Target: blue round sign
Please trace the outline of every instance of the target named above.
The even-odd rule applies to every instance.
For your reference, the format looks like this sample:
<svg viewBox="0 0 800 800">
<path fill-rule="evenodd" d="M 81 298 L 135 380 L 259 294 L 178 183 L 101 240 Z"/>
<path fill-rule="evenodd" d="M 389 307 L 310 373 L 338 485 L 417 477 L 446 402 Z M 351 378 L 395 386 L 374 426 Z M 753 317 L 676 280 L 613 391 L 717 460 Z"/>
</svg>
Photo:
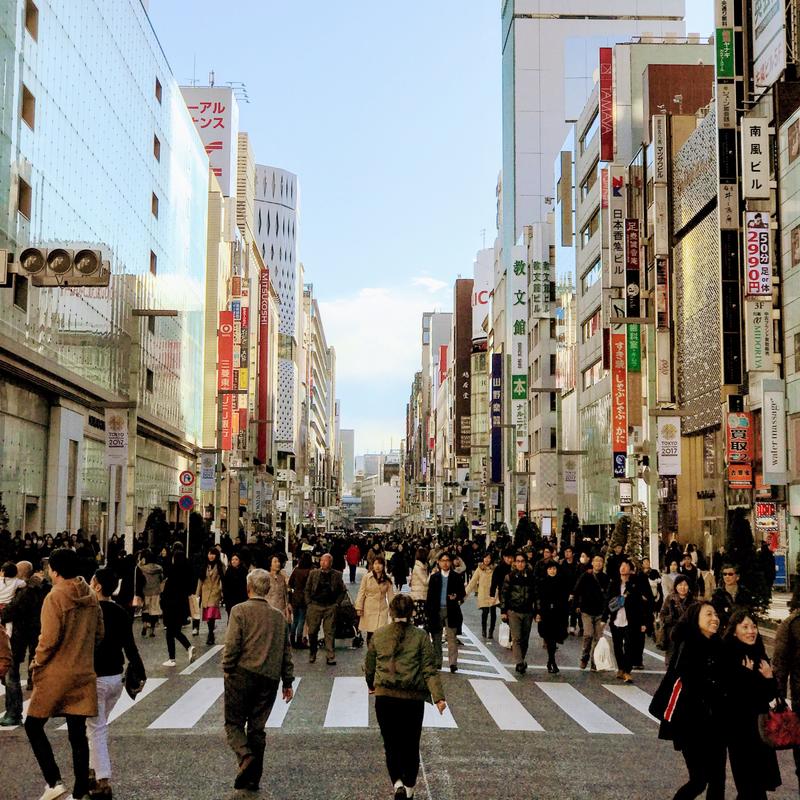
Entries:
<svg viewBox="0 0 800 800">
<path fill-rule="evenodd" d="M 180 508 L 185 511 L 189 511 L 193 508 L 194 504 L 194 500 L 192 496 L 188 495 L 183 495 L 178 502 Z"/>
</svg>

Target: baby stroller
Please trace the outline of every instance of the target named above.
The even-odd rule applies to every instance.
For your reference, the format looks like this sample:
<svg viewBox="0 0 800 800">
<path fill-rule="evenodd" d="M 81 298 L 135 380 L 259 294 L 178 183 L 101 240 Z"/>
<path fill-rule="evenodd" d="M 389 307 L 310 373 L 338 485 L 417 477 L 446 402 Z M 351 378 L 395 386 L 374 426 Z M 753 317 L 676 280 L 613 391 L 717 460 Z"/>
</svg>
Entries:
<svg viewBox="0 0 800 800">
<path fill-rule="evenodd" d="M 351 639 L 351 649 L 357 649 L 363 647 L 364 639 L 358 629 L 358 617 L 349 595 L 345 595 L 337 609 L 335 617 L 335 624 L 334 635 L 335 639 Z M 319 639 L 319 647 L 324 648 L 324 637 Z"/>
</svg>

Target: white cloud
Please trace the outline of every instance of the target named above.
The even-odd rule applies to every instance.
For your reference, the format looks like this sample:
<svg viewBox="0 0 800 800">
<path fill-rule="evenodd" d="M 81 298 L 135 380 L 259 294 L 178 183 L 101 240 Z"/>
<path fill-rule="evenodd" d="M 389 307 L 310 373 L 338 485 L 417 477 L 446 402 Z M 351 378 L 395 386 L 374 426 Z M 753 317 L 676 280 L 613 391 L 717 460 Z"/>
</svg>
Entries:
<svg viewBox="0 0 800 800">
<path fill-rule="evenodd" d="M 440 292 L 448 286 L 447 282 L 427 276 L 420 276 L 412 278 L 412 285 L 419 286 L 427 288 L 429 292 L 434 293 Z"/>
</svg>

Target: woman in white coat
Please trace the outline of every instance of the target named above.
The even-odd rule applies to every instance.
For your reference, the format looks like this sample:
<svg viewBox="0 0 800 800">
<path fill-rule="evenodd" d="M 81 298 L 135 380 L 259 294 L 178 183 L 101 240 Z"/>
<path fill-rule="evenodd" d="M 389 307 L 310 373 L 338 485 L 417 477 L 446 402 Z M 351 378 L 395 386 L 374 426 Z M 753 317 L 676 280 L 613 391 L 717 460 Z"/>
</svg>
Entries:
<svg viewBox="0 0 800 800">
<path fill-rule="evenodd" d="M 391 579 L 387 576 L 385 568 L 385 559 L 381 556 L 376 556 L 372 563 L 370 571 L 365 574 L 361 582 L 355 604 L 355 609 L 359 618 L 359 630 L 366 635 L 367 644 L 371 640 L 372 634 L 379 628 L 389 623 L 389 605 L 395 593 Z"/>
<path fill-rule="evenodd" d="M 428 560 L 428 552 L 426 548 L 417 548 L 415 555 L 415 561 L 409 581 L 410 593 L 414 603 L 414 625 L 425 628 L 426 622 L 425 609 L 429 579 Z"/>
<path fill-rule="evenodd" d="M 477 590 L 477 601 L 478 607 L 481 611 L 481 617 L 482 635 L 484 639 L 492 639 L 496 622 L 496 608 L 498 604 L 498 600 L 496 596 L 491 595 L 492 578 L 495 567 L 492 553 L 487 552 L 466 587 L 466 594 L 468 595 Z M 489 621 L 488 636 L 487 632 L 487 620 Z"/>
</svg>

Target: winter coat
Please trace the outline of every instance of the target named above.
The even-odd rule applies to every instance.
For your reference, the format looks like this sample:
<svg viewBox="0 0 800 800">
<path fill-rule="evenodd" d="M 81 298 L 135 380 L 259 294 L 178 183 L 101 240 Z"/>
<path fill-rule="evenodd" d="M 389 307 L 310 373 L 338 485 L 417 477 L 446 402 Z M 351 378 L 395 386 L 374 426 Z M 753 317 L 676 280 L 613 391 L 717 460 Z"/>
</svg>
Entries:
<svg viewBox="0 0 800 800">
<path fill-rule="evenodd" d="M 789 689 L 792 698 L 800 698 L 800 611 L 796 610 L 780 623 L 776 631 L 772 665 L 777 682 L 778 690 L 782 697 L 787 697 L 787 688 Z"/>
<path fill-rule="evenodd" d="M 672 633 L 676 625 L 686 610 L 691 605 L 695 602 L 690 592 L 684 600 L 673 590 L 667 597 L 660 611 L 659 616 L 663 625 L 663 640 L 665 649 L 667 654 L 666 661 L 668 663 L 674 650 L 674 645 L 672 639 Z"/>
<path fill-rule="evenodd" d="M 408 567 L 404 553 L 398 550 L 398 551 L 394 553 L 389 563 L 389 571 L 394 579 L 397 580 L 402 577 L 404 583 L 406 577 L 408 574 Z"/>
<path fill-rule="evenodd" d="M 447 627 L 459 630 L 463 622 L 463 616 L 461 610 L 461 604 L 464 600 L 466 595 L 463 575 L 458 573 L 451 569 L 448 576 L 446 607 L 447 611 Z M 442 575 L 440 571 L 430 575 L 426 600 L 426 611 L 428 630 L 432 633 L 437 633 L 441 631 L 440 600 L 442 585 Z M 455 595 L 454 599 L 450 599 L 450 595 Z"/>
<path fill-rule="evenodd" d="M 623 592 L 622 582 L 619 577 L 610 580 L 606 598 L 606 605 L 602 617 L 604 622 L 610 619 L 612 627 L 616 623 L 619 613 L 619 609 L 612 612 L 608 605 L 612 599 L 620 596 L 624 593 L 624 606 L 627 625 L 635 629 L 645 625 L 646 621 L 647 602 L 642 593 L 642 588 L 634 575 L 630 575 Z"/>
<path fill-rule="evenodd" d="M 684 575 L 688 580 L 691 592 L 698 597 L 703 596 L 705 592 L 705 584 L 698 568 L 693 564 L 688 568 L 682 565 L 679 568 L 679 574 Z"/>
<path fill-rule="evenodd" d="M 161 565 L 156 563 L 147 563 L 138 565 L 136 581 L 136 596 L 144 598 L 159 595 L 161 592 L 164 571 Z"/>
<path fill-rule="evenodd" d="M 352 543 L 346 552 L 346 563 L 351 566 L 357 566 L 361 559 L 361 555 L 360 550 L 357 545 L 353 544 Z"/>
<path fill-rule="evenodd" d="M 502 595 L 505 578 L 510 572 L 513 565 L 507 564 L 505 560 L 501 558 L 493 571 L 492 582 L 490 589 L 490 594 L 498 597 L 502 604 Z"/>
<path fill-rule="evenodd" d="M 166 578 L 160 600 L 162 610 L 164 626 L 177 627 L 182 625 L 189 615 L 189 596 L 193 593 L 194 583 L 191 566 L 183 554 L 175 553 L 166 569 Z"/>
<path fill-rule="evenodd" d="M 749 775 L 750 786 L 757 787 L 773 792 L 781 783 L 776 751 L 762 741 L 758 731 L 758 715 L 768 711 L 770 702 L 775 699 L 778 687 L 775 678 L 767 679 L 758 671 L 759 663 L 767 658 L 763 643 L 759 637 L 753 646 L 746 645 L 735 638 L 724 642 L 724 651 L 728 700 L 726 707 L 726 717 L 723 727 L 729 741 L 729 756 L 732 768 L 737 761 L 750 766 Z M 752 669 L 745 667 L 742 662 L 748 657 L 753 663 Z"/>
<path fill-rule="evenodd" d="M 242 565 L 237 567 L 229 566 L 224 575 L 222 581 L 223 600 L 228 612 L 238 604 L 244 602 L 248 599 L 246 582 L 247 580 L 247 568 Z"/>
<path fill-rule="evenodd" d="M 481 563 L 475 571 L 465 590 L 468 596 L 477 589 L 478 595 L 478 608 L 483 608 L 495 606 L 499 602 L 496 596 L 491 595 L 492 578 L 495 569 L 494 565 L 488 567 Z"/>
<path fill-rule="evenodd" d="M 724 668 L 724 656 L 722 640 L 716 634 L 709 638 L 696 631 L 690 633 L 686 640 L 676 643 L 677 649 L 669 668 L 667 675 L 681 678 L 682 688 L 672 721 L 660 723 L 659 738 L 672 739 L 676 750 L 683 750 L 686 745 L 701 745 L 710 736 L 724 737 L 723 730 L 727 698 Z"/>
<path fill-rule="evenodd" d="M 359 616 L 359 630 L 363 632 L 374 632 L 389 622 L 389 612 L 388 607 L 395 594 L 392 582 L 387 576 L 385 580 L 379 582 L 372 572 L 365 574 L 361 581 L 355 604 L 355 608 Z"/>
<path fill-rule="evenodd" d="M 444 699 L 439 668 L 430 639 L 423 631 L 408 623 L 394 622 L 379 629 L 370 640 L 365 661 L 365 678 L 370 690 L 374 689 L 376 694 L 410 700 L 430 700 L 437 702 Z"/>
<path fill-rule="evenodd" d="M 312 569 L 307 580 L 304 593 L 306 606 L 310 606 L 313 603 L 325 606 L 339 604 L 347 593 L 343 580 L 341 572 L 332 569 L 329 571 L 331 584 L 331 595 L 325 603 L 319 593 L 320 586 L 322 577 L 324 573 L 322 569 Z"/>
<path fill-rule="evenodd" d="M 716 588 L 713 593 L 711 599 L 711 603 L 715 609 L 720 619 L 720 631 L 723 631 L 727 625 L 734 607 L 744 607 L 751 611 L 753 610 L 754 602 L 751 592 L 745 587 L 739 584 L 735 598 L 729 593 L 723 585 Z"/>
<path fill-rule="evenodd" d="M 515 568 L 510 571 L 504 580 L 501 598 L 501 607 L 504 614 L 510 611 L 517 613 L 524 613 L 531 614 L 535 612 L 536 594 L 536 579 L 532 570 L 527 566 L 522 572 Z"/>
<path fill-rule="evenodd" d="M 409 584 L 412 599 L 416 601 L 425 601 L 427 597 L 427 590 L 429 579 L 428 567 L 422 562 L 416 559 L 411 575 Z"/>
<path fill-rule="evenodd" d="M 303 567 L 296 567 L 292 572 L 289 578 L 288 585 L 290 592 L 290 601 L 293 609 L 295 610 L 306 607 L 305 592 L 305 588 L 311 569 Z"/>
<path fill-rule="evenodd" d="M 24 587 L 18 590 L 12 600 L 4 607 L 0 616 L 2 623 L 12 623 L 11 646 L 14 658 L 16 663 L 22 663 L 26 658 L 26 654 L 30 647 L 35 647 L 39 637 L 41 610 L 45 594 L 42 578 L 35 575 L 27 579 Z"/>
<path fill-rule="evenodd" d="M 539 584 L 536 599 L 536 613 L 540 618 L 538 625 L 539 636 L 546 641 L 563 642 L 567 635 L 567 625 L 569 613 L 568 590 L 561 575 L 557 574 L 553 576 L 546 575 Z"/>
<path fill-rule="evenodd" d="M 96 596 L 82 577 L 58 582 L 44 600 L 41 617 L 41 632 L 33 664 L 33 690 L 28 711 L 29 716 L 41 718 L 66 715 L 97 716 L 97 696 L 94 657 L 95 646 L 103 639 L 104 629 L 102 613 Z"/>
<path fill-rule="evenodd" d="M 4 678 L 12 664 L 12 655 L 10 642 L 4 626 L 0 626 L 0 681 Z"/>
<path fill-rule="evenodd" d="M 287 579 L 284 573 L 280 571 L 276 574 L 269 573 L 270 586 L 266 598 L 270 605 L 288 617 L 289 598 L 288 585 Z"/>
<path fill-rule="evenodd" d="M 220 571 L 216 562 L 212 564 L 207 564 L 198 580 L 196 593 L 200 598 L 200 604 L 201 608 L 219 607 L 222 601 L 222 579 L 220 575 Z"/>
<path fill-rule="evenodd" d="M 603 571 L 598 574 L 586 570 L 578 579 L 574 588 L 574 607 L 581 612 L 593 617 L 602 616 L 606 604 L 605 600 L 610 578 Z"/>
</svg>

